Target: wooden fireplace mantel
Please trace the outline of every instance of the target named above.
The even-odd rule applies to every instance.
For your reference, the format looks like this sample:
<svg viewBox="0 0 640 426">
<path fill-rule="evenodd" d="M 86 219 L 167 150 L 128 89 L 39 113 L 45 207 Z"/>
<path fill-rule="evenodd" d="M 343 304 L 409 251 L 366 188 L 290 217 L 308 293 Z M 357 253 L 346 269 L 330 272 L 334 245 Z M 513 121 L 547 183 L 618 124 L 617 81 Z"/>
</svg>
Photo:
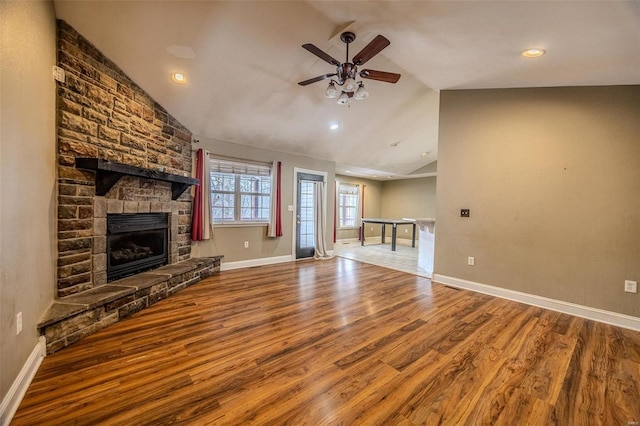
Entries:
<svg viewBox="0 0 640 426">
<path fill-rule="evenodd" d="M 95 158 L 75 158 L 75 168 L 87 170 L 96 172 L 96 195 L 103 196 L 115 185 L 122 176 L 134 176 L 143 178 L 169 182 L 171 182 L 172 200 L 176 200 L 189 186 L 199 184 L 199 179 L 162 172 L 158 170 L 147 169 L 143 168 Z"/>
</svg>

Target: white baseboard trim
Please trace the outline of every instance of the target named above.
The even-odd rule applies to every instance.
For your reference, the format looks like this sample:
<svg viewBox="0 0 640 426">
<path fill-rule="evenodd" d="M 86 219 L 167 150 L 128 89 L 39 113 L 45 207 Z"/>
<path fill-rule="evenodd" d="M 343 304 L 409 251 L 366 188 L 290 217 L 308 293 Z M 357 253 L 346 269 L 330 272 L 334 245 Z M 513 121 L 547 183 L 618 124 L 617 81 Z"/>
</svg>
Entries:
<svg viewBox="0 0 640 426">
<path fill-rule="evenodd" d="M 502 288 L 439 274 L 434 274 L 432 281 L 453 287 L 465 289 L 543 308 L 608 324 L 637 331 L 640 331 L 640 318 L 632 316 L 604 310 L 540 296 Z"/>
<path fill-rule="evenodd" d="M 337 239 L 335 243 L 333 244 L 338 244 L 348 242 L 346 243 L 356 242 L 360 241 L 360 239 L 356 237 L 355 238 L 351 238 Z"/>
<path fill-rule="evenodd" d="M 46 354 L 46 340 L 42 335 L 38 342 L 29 356 L 23 367 L 0 404 L 0 426 L 8 426 L 16 412 L 22 400 L 40 365 Z"/>
<path fill-rule="evenodd" d="M 285 256 L 280 256 L 264 258 L 260 258 L 240 261 L 230 262 L 225 262 L 221 263 L 221 271 L 225 271 L 230 270 L 243 268 L 259 266 L 288 262 L 294 260 L 291 255 L 283 255 Z"/>
</svg>

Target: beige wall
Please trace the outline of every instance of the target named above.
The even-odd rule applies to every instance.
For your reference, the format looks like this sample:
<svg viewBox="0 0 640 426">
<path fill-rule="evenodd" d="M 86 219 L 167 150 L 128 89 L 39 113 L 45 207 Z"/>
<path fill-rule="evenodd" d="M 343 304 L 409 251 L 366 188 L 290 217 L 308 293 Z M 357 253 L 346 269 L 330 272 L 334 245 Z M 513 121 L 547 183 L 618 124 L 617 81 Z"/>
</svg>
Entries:
<svg viewBox="0 0 640 426">
<path fill-rule="evenodd" d="M 336 180 L 340 182 L 360 185 L 360 189 L 364 188 L 364 211 L 365 217 L 381 217 L 382 182 L 373 180 L 343 175 L 336 175 Z M 341 229 L 337 229 L 337 239 L 357 239 L 359 235 L 358 228 L 345 228 Z M 371 236 L 380 236 L 380 226 L 375 226 L 372 232 L 370 228 L 365 230 L 365 238 Z"/>
<path fill-rule="evenodd" d="M 435 217 L 436 185 L 436 177 L 431 177 L 386 181 L 377 181 L 342 175 L 337 175 L 336 180 L 343 182 L 362 185 L 366 185 L 365 194 L 365 217 L 376 218 L 380 217 L 398 219 L 406 217 L 413 218 Z M 358 229 L 337 229 L 337 239 L 349 239 L 358 238 Z M 365 237 L 381 235 L 381 227 L 377 225 L 371 225 L 366 228 Z M 411 238 L 411 227 L 400 226 L 398 238 Z M 392 231 L 390 226 L 386 228 L 386 235 L 390 236 Z"/>
<path fill-rule="evenodd" d="M 625 279 L 640 281 L 640 86 L 442 91 L 441 98 L 437 198 L 437 224 L 434 273 L 640 317 L 640 294 L 623 293 Z M 460 208 L 470 208 L 470 218 L 459 218 Z M 467 256 L 474 256 L 476 266 L 467 266 Z"/>
<path fill-rule="evenodd" d="M 55 86 L 52 76 L 52 67 L 55 63 L 56 31 L 53 5 L 49 2 L 13 2 L 1 1 L 0 6 L 0 51 L 1 65 L 0 88 L 0 334 L 0 399 L 4 399 L 10 387 L 38 342 L 37 321 L 53 299 L 55 281 L 56 202 L 55 179 Z M 23 332 L 16 336 L 16 315 L 19 311 L 23 313 Z"/>
<path fill-rule="evenodd" d="M 331 162 L 267 150 L 254 148 L 232 143 L 205 139 L 201 138 L 200 143 L 194 144 L 193 149 L 202 148 L 207 149 L 212 153 L 242 159 L 267 162 L 278 160 L 282 162 L 282 218 L 283 236 L 279 238 L 266 238 L 267 226 L 248 226 L 236 227 L 218 226 L 214 228 L 214 236 L 211 240 L 199 242 L 192 242 L 192 257 L 204 256 L 224 255 L 223 263 L 292 255 L 294 228 L 293 218 L 294 212 L 287 211 L 287 206 L 294 204 L 294 168 L 313 170 L 327 173 L 327 230 L 326 237 L 328 250 L 333 250 L 333 206 L 335 174 L 335 163 Z M 249 249 L 244 248 L 244 241 L 249 241 Z"/>
<path fill-rule="evenodd" d="M 434 218 L 436 213 L 436 177 L 426 177 L 421 178 L 387 181 L 383 183 L 383 191 L 382 214 L 383 218 L 393 218 L 397 219 L 406 218 Z M 411 228 L 407 225 L 398 227 L 398 238 L 411 238 Z M 386 229 L 386 235 L 391 235 L 391 229 Z"/>
</svg>

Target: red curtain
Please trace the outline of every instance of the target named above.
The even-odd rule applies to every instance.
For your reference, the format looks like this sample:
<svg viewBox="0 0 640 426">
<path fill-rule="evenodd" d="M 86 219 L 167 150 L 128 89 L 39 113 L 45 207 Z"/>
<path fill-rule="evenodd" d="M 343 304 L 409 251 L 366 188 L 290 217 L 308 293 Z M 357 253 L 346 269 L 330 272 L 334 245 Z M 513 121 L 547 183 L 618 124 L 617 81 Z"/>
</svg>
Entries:
<svg viewBox="0 0 640 426">
<path fill-rule="evenodd" d="M 280 237 L 283 235 L 281 219 L 281 173 L 282 163 L 278 160 L 277 167 L 277 176 L 276 199 L 276 221 L 275 223 L 276 237 Z"/>
<path fill-rule="evenodd" d="M 361 219 L 365 217 L 364 212 L 365 214 L 364 203 L 365 189 L 366 185 L 362 185 L 361 205 Z M 363 236 L 362 233 L 365 231 L 361 225 L 358 230 L 358 239 L 361 240 Z"/>
<path fill-rule="evenodd" d="M 195 194 L 193 202 L 191 230 L 191 239 L 195 241 L 203 241 L 203 226 L 204 228 L 202 213 L 202 187 L 201 183 L 203 180 L 203 169 L 204 153 L 203 149 L 198 149 L 196 163 L 196 178 L 199 179 L 199 183 L 195 187 Z"/>
<path fill-rule="evenodd" d="M 339 186 L 337 182 L 334 186 L 334 217 L 333 238 L 333 242 L 336 243 L 337 239 L 337 204 L 338 190 Z"/>
</svg>

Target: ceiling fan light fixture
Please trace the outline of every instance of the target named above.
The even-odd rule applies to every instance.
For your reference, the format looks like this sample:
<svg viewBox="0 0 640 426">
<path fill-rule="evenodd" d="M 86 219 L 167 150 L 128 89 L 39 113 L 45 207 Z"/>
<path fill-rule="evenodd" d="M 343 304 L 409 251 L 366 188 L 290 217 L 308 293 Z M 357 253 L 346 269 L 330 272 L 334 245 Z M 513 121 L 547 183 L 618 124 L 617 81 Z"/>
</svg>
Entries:
<svg viewBox="0 0 640 426">
<path fill-rule="evenodd" d="M 366 90 L 363 83 L 359 82 L 358 88 L 354 94 L 354 98 L 357 100 L 361 100 L 366 98 L 370 95 L 369 94 Z"/>
<path fill-rule="evenodd" d="M 338 97 L 339 93 L 339 92 L 335 86 L 335 82 L 331 81 L 328 86 L 325 92 L 325 96 L 332 99 Z"/>
<path fill-rule="evenodd" d="M 366 69 L 358 72 L 358 67 L 362 66 L 388 46 L 391 42 L 385 37 L 379 34 L 349 60 L 349 46 L 356 38 L 355 34 L 349 31 L 345 31 L 340 36 L 340 40 L 346 44 L 345 62 L 341 62 L 311 43 L 306 43 L 302 45 L 304 49 L 326 62 L 336 67 L 334 73 L 326 74 L 298 82 L 301 87 L 320 81 L 331 79 L 329 85 L 325 91 L 325 97 L 336 99 L 338 104 L 350 106 L 353 96 L 358 100 L 366 99 L 369 95 L 361 81 L 355 81 L 359 77 L 394 84 L 400 79 L 400 74 Z"/>
<path fill-rule="evenodd" d="M 345 81 L 343 85 L 343 91 L 346 92 L 351 93 L 349 92 L 354 92 L 358 86 L 356 82 L 353 78 L 349 77 Z"/>
<path fill-rule="evenodd" d="M 338 98 L 337 103 L 340 105 L 347 105 L 350 103 L 350 99 L 348 95 L 344 90 L 341 95 Z"/>
</svg>

